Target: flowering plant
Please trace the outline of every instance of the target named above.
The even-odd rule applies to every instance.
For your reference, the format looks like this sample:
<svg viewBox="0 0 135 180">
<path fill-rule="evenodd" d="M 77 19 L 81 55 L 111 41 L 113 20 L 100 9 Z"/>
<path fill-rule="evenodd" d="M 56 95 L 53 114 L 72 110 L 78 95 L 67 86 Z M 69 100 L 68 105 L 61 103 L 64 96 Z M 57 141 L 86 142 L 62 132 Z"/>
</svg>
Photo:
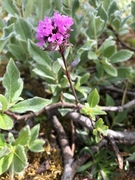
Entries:
<svg viewBox="0 0 135 180">
<path fill-rule="evenodd" d="M 36 30 L 36 38 L 41 42 L 39 42 L 36 44 L 40 47 L 43 47 L 45 43 L 48 43 L 48 45 L 45 49 L 45 50 L 49 50 L 51 51 L 56 50 L 60 50 L 62 47 L 67 46 L 67 41 L 69 37 L 70 36 L 68 32 L 72 30 L 71 27 L 73 24 L 73 20 L 72 18 L 65 15 L 57 14 L 59 13 L 55 12 L 53 17 L 52 18 L 48 17 L 45 17 L 43 21 L 41 19 L 39 22 L 38 26 Z"/>
<path fill-rule="evenodd" d="M 44 21 L 40 20 L 38 26 L 36 30 L 36 37 L 40 42 L 36 43 L 39 47 L 43 47 L 45 43 L 47 43 L 47 47 L 43 50 L 51 51 L 55 51 L 56 50 L 60 52 L 64 65 L 64 66 L 62 65 L 63 70 L 68 80 L 74 96 L 76 101 L 77 106 L 79 102 L 70 76 L 69 68 L 64 55 L 66 47 L 70 45 L 67 42 L 67 41 L 70 36 L 70 35 L 68 32 L 72 30 L 71 27 L 73 24 L 73 20 L 72 18 L 65 15 L 57 14 L 59 13 L 55 12 L 53 17 L 52 18 L 46 17 L 45 16 Z M 79 109 L 79 106 L 78 107 Z"/>
<path fill-rule="evenodd" d="M 52 122 L 63 156 L 64 164 L 62 180 L 73 179 L 76 172 L 83 172 L 84 176 L 96 179 L 112 179 L 113 172 L 116 171 L 117 165 L 121 169 L 129 167 L 130 161 L 134 160 L 134 146 L 129 146 L 125 149 L 125 144 L 133 145 L 135 142 L 135 134 L 133 121 L 134 115 L 131 116 L 131 109 L 135 104 L 135 100 L 130 98 L 135 96 L 132 91 L 135 84 L 135 71 L 131 61 L 128 64 L 126 61 L 133 58 L 135 42 L 134 36 L 135 24 L 135 3 L 133 0 L 128 7 L 131 11 L 125 12 L 119 5 L 120 1 L 112 0 L 79 0 L 69 1 L 65 0 L 47 1 L 43 0 L 37 1 L 30 0 L 26 2 L 23 0 L 2 0 L 2 7 L 0 24 L 1 36 L 0 43 L 1 63 L 5 65 L 5 59 L 7 64 L 5 75 L 0 78 L 1 82 L 0 91 L 5 89 L 5 93 L 0 94 L 0 126 L 1 130 L 0 135 L 0 176 L 8 170 L 12 179 L 15 173 L 20 174 L 27 166 L 27 154 L 30 150 L 34 152 L 40 152 L 44 150 L 43 146 L 44 142 L 44 129 L 41 129 L 43 133 L 38 134 L 41 126 L 38 125 L 31 129 L 34 119 L 36 122 L 36 116 L 43 115 L 43 123 L 48 124 Z M 22 119 L 27 126 L 18 130 L 14 124 L 18 121 Z M 125 150 L 132 156 L 128 158 L 122 156 L 120 151 L 125 152 Z M 66 120 L 71 129 L 63 127 Z M 29 86 L 27 92 L 27 82 L 31 83 L 34 78 L 34 83 Z M 48 165 L 50 160 L 50 154 L 46 161 Z M 45 171 L 50 170 L 45 164 Z M 124 145 L 118 148 L 122 142 Z M 35 86 L 35 80 L 38 85 L 40 86 Z M 37 138 L 39 134 L 42 139 Z M 20 74 L 18 69 L 22 69 Z M 46 128 L 45 131 L 51 131 Z M 14 130 L 8 133 L 6 131 Z M 45 155 L 52 153 L 51 151 Z M 12 57 L 9 61 L 9 56 Z M 46 178 L 46 173 L 43 173 Z"/>
</svg>

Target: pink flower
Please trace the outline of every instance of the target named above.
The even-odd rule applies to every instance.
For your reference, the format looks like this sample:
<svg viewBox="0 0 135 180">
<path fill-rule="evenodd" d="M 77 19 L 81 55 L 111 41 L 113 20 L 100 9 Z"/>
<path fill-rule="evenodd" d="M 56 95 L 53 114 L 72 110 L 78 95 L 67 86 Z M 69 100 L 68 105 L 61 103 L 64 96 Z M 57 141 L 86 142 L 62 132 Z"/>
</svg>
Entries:
<svg viewBox="0 0 135 180">
<path fill-rule="evenodd" d="M 45 17 L 44 20 L 40 20 L 38 25 L 36 29 L 36 37 L 39 42 L 37 44 L 41 49 L 44 45 L 44 43 L 49 43 L 49 48 L 51 42 L 54 46 L 55 43 L 57 47 L 63 45 L 61 46 L 66 45 L 68 39 L 70 35 L 67 33 L 72 30 L 71 27 L 73 24 L 73 20 L 72 18 L 65 15 L 57 14 L 59 13 L 55 12 L 53 17 L 52 18 L 48 17 Z"/>
</svg>

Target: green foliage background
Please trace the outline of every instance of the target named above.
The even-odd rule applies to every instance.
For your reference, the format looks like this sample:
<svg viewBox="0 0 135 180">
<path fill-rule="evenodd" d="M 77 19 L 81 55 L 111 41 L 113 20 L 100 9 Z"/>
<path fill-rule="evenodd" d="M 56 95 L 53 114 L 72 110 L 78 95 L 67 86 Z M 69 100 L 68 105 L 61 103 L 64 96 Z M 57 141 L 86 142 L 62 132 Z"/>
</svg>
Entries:
<svg viewBox="0 0 135 180">
<path fill-rule="evenodd" d="M 2 129 L 11 129 L 13 126 L 12 120 L 3 112 L 7 110 L 18 113 L 24 113 L 28 111 L 37 112 L 50 103 L 56 103 L 62 98 L 63 102 L 74 102 L 74 96 L 73 96 L 66 77 L 61 69 L 62 61 L 58 52 L 46 52 L 36 46 L 37 41 L 35 35 L 35 31 L 39 20 L 43 20 L 45 16 L 51 17 L 55 11 L 72 17 L 74 21 L 73 30 L 71 33 L 69 41 L 74 45 L 66 49 L 65 56 L 70 70 L 72 67 L 72 62 L 78 62 L 71 75 L 78 98 L 81 103 L 86 105 L 82 112 L 95 120 L 97 115 L 104 115 L 103 118 L 98 120 L 91 138 L 86 141 L 86 137 L 90 132 L 77 132 L 84 139 L 84 151 L 92 145 L 100 141 L 99 131 L 105 135 L 107 128 L 117 130 L 134 129 L 133 119 L 131 117 L 132 113 L 132 109 L 127 109 L 122 112 L 110 112 L 106 115 L 97 104 L 104 106 L 117 106 L 128 102 L 133 98 L 133 94 L 124 96 L 118 94 L 107 90 L 108 87 L 116 87 L 124 92 L 134 92 L 135 82 L 134 56 L 135 44 L 135 10 L 135 1 L 95 0 L 48 0 L 1 0 L 0 5 L 1 9 L 0 14 L 0 30 L 1 34 L 0 43 L 0 63 L 4 62 L 8 63 L 7 69 L 5 75 L 0 78 L 5 89 L 5 95 L 0 95 L 0 101 L 2 106 L 0 119 L 3 123 L 5 118 L 8 123 L 0 125 Z M 103 178 L 99 172 L 101 168 L 107 178 L 112 177 L 112 172 L 117 166 L 114 157 L 109 150 L 102 150 L 92 157 L 95 158 L 94 165 L 90 163 L 79 168 L 77 172 L 87 172 L 87 169 L 93 166 L 95 169 L 93 177 L 97 179 Z M 32 100 L 23 100 L 20 96 L 23 89 L 23 80 L 29 79 L 34 78 L 38 81 L 40 79 L 45 90 L 47 99 L 39 98 L 34 94 Z M 122 146 L 122 151 L 126 150 L 129 153 L 134 153 L 135 146 L 126 148 Z M 105 160 L 101 158 L 101 153 L 104 157 L 107 154 L 106 166 L 103 166 Z M 25 74 L 22 80 L 18 71 Z M 22 147 L 18 145 L 16 149 L 20 152 Z M 9 59 L 13 57 L 14 61 Z M 9 166 L 5 167 L 6 171 Z M 15 66 L 14 62 L 16 63 L 17 67 Z M 32 104 L 34 107 L 29 106 Z"/>
</svg>

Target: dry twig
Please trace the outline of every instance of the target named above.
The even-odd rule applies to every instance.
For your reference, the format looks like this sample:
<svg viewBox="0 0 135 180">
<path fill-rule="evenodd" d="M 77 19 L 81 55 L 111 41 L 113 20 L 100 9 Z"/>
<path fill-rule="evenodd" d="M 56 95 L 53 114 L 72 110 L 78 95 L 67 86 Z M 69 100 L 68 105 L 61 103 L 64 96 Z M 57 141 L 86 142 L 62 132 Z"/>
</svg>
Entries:
<svg viewBox="0 0 135 180">
<path fill-rule="evenodd" d="M 116 155 L 119 167 L 119 169 L 121 169 L 122 171 L 123 167 L 123 162 L 124 164 L 123 159 L 123 158 L 120 154 L 119 150 L 116 144 L 114 139 L 112 137 L 108 137 L 109 140 L 114 151 L 115 155 Z"/>
</svg>

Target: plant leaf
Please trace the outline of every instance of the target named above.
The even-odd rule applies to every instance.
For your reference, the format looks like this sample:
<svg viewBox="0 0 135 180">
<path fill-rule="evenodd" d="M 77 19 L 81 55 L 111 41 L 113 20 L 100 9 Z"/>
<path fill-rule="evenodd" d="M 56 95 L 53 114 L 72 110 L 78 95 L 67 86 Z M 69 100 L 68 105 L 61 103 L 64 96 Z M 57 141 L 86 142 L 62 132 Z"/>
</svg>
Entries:
<svg viewBox="0 0 135 180">
<path fill-rule="evenodd" d="M 46 11 L 49 11 L 51 7 L 50 6 L 50 2 L 52 1 L 39 0 L 41 1 L 34 1 L 37 3 L 35 4 L 38 8 L 37 9 L 37 18 L 39 19 L 43 19 L 46 14 L 44 14 L 48 12 Z M 56 6 L 56 1 L 55 4 Z"/>
<path fill-rule="evenodd" d="M 36 46 L 35 42 L 34 44 L 30 39 L 28 42 L 28 50 L 30 55 L 37 63 L 38 64 L 46 66 L 47 69 L 51 71 L 52 71 L 51 66 L 51 60 L 47 52 L 44 51 L 37 46 Z"/>
<path fill-rule="evenodd" d="M 6 140 L 4 136 L 4 134 L 0 133 L 0 151 L 2 147 L 3 148 L 5 145 L 6 147 Z"/>
<path fill-rule="evenodd" d="M 1 113 L 0 114 L 0 129 L 7 130 L 8 130 L 12 129 L 13 125 L 13 121 L 8 115 Z"/>
<path fill-rule="evenodd" d="M 104 57 L 109 58 L 114 54 L 116 50 L 116 46 L 114 45 L 110 46 L 109 46 L 104 50 L 103 55 Z"/>
<path fill-rule="evenodd" d="M 134 22 L 130 24 L 130 26 L 134 31 L 135 29 L 135 22 Z"/>
<path fill-rule="evenodd" d="M 40 128 L 40 124 L 38 124 L 32 128 L 31 131 L 31 135 L 29 143 L 30 143 L 37 139 L 39 132 Z"/>
<path fill-rule="evenodd" d="M 44 140 L 40 139 L 36 139 L 35 141 L 31 141 L 33 142 L 29 144 L 29 149 L 33 152 L 43 152 L 44 151 L 43 144 L 46 142 Z"/>
<path fill-rule="evenodd" d="M 58 74 L 59 71 L 61 67 L 59 63 L 57 62 L 59 61 L 54 61 L 52 68 L 54 74 Z"/>
<path fill-rule="evenodd" d="M 32 13 L 32 11 L 35 5 L 33 2 L 33 0 L 28 0 L 30 1 L 26 1 L 26 4 L 24 9 L 24 13 L 23 14 L 25 19 L 29 17 Z"/>
<path fill-rule="evenodd" d="M 83 165 L 78 167 L 77 170 L 78 174 L 80 172 L 83 172 L 92 166 L 93 163 L 94 162 L 90 161 L 88 162 Z"/>
<path fill-rule="evenodd" d="M 105 102 L 106 106 L 114 106 L 115 105 L 115 101 L 114 100 L 110 95 L 106 94 L 106 104 Z"/>
<path fill-rule="evenodd" d="M 12 153 L 8 154 L 10 155 L 4 156 L 1 158 L 0 159 L 0 175 L 1 175 L 8 170 L 12 162 L 13 158 L 13 154 Z"/>
<path fill-rule="evenodd" d="M 19 44 L 16 44 L 10 43 L 8 46 L 9 51 L 18 59 L 20 60 L 24 60 L 26 57 L 26 53 L 24 53 L 24 52 L 20 46 L 17 45 Z"/>
<path fill-rule="evenodd" d="M 110 62 L 109 63 L 107 59 L 103 59 L 102 62 L 102 66 L 105 72 L 110 75 L 116 77 L 117 75 L 117 69 L 114 67 L 113 66 Z"/>
<path fill-rule="evenodd" d="M 67 99 L 73 101 L 71 100 L 75 100 L 75 98 L 72 94 L 68 93 L 63 93 L 63 97 L 65 97 Z"/>
<path fill-rule="evenodd" d="M 7 146 L 4 146 L 0 151 L 0 158 L 7 155 L 11 152 Z"/>
<path fill-rule="evenodd" d="M 91 39 L 88 39 L 84 45 L 80 47 L 77 51 L 77 53 L 79 56 L 85 51 L 90 50 L 92 46 L 96 44 L 96 41 Z"/>
<path fill-rule="evenodd" d="M 2 112 L 6 111 L 8 107 L 8 104 L 6 99 L 5 96 L 4 96 L 0 94 L 0 106 L 3 106 L 1 107 L 0 108 L 0 112 L 2 109 Z"/>
<path fill-rule="evenodd" d="M 133 1 L 131 1 L 131 12 L 135 19 L 135 2 Z"/>
<path fill-rule="evenodd" d="M 87 100 L 89 104 L 90 107 L 95 107 L 99 102 L 100 97 L 99 96 L 97 89 L 94 89 L 89 95 Z"/>
<path fill-rule="evenodd" d="M 14 153 L 13 161 L 14 171 L 18 173 L 23 171 L 27 166 L 28 165 L 27 160 L 26 153 L 24 149 L 24 146 L 20 145 L 18 145 L 15 150 Z"/>
<path fill-rule="evenodd" d="M 100 118 L 97 122 L 96 120 L 95 127 L 96 129 L 100 127 L 104 124 L 103 120 Z"/>
<path fill-rule="evenodd" d="M 98 131 L 104 135 L 105 136 L 107 136 L 107 132 L 108 126 L 104 125 L 102 127 L 98 128 Z"/>
<path fill-rule="evenodd" d="M 107 136 L 107 132 L 108 126 L 104 125 L 104 123 L 103 119 L 100 118 L 95 124 L 95 127 L 97 130 L 98 131 L 104 135 Z"/>
<path fill-rule="evenodd" d="M 79 1 L 80 0 L 74 0 L 73 2 L 72 9 L 72 13 L 75 14 L 78 9 L 80 4 Z"/>
<path fill-rule="evenodd" d="M 52 102 L 50 100 L 38 97 L 35 97 L 27 100 L 25 100 L 20 102 L 11 107 L 10 110 L 11 111 L 18 113 L 23 113 L 28 111 L 32 111 L 36 113 L 37 112 L 44 108 L 46 106 Z"/>
<path fill-rule="evenodd" d="M 102 110 L 100 106 L 96 105 L 95 107 L 91 108 L 90 109 L 91 113 L 93 113 L 95 115 L 106 115 L 106 112 Z"/>
<path fill-rule="evenodd" d="M 18 137 L 15 142 L 16 145 L 19 145 L 17 144 L 23 145 L 23 146 L 27 144 L 30 138 L 30 134 L 31 135 L 29 126 L 28 125 L 22 129 L 21 130 L 19 133 Z"/>
<path fill-rule="evenodd" d="M 97 9 L 97 16 L 101 16 L 99 17 L 104 20 L 106 23 L 108 16 L 107 18 L 107 13 L 104 8 L 103 5 L 100 5 Z"/>
<path fill-rule="evenodd" d="M 115 46 L 115 42 L 116 43 L 113 39 L 112 41 L 112 37 L 111 39 L 110 37 L 104 41 L 99 49 L 99 53 L 102 53 L 100 54 L 104 53 L 105 50 L 111 46 Z"/>
<path fill-rule="evenodd" d="M 87 83 L 90 76 L 90 73 L 85 73 L 85 74 L 81 76 L 80 81 L 80 85 Z"/>
<path fill-rule="evenodd" d="M 129 161 L 134 161 L 135 159 L 135 152 L 133 153 L 127 158 L 125 159 Z"/>
<path fill-rule="evenodd" d="M 128 50 L 121 50 L 119 51 L 113 55 L 110 59 L 111 64 L 112 63 L 116 63 L 125 61 L 129 59 L 130 59 L 133 54 L 133 52 Z"/>
<path fill-rule="evenodd" d="M 88 30 L 87 29 L 87 34 L 90 38 L 91 39 L 97 39 L 102 33 L 105 27 L 105 23 L 106 24 L 104 20 L 103 20 L 98 16 L 94 16 L 96 15 L 92 14 L 89 19 Z"/>
<path fill-rule="evenodd" d="M 5 96 L 8 102 L 10 103 L 18 101 L 18 100 L 23 88 L 23 82 L 21 78 L 20 79 L 20 75 L 19 71 L 14 62 L 11 58 L 7 66 L 6 71 L 6 72 L 3 78 L 3 82 L 2 82 L 4 87 L 6 91 Z"/>
<path fill-rule="evenodd" d="M 91 60 L 97 60 L 98 59 L 98 55 L 94 52 L 92 51 L 88 51 L 88 58 Z"/>
<path fill-rule="evenodd" d="M 8 134 L 8 139 L 7 139 L 10 144 L 14 144 L 15 140 L 14 136 L 10 131 Z"/>
<path fill-rule="evenodd" d="M 37 64 L 36 66 L 37 67 L 33 69 L 33 72 L 46 80 L 47 83 L 49 84 L 53 83 L 52 84 L 56 83 L 55 78 L 53 72 L 47 69 L 46 70 L 46 66 Z"/>
<path fill-rule="evenodd" d="M 15 1 L 9 0 L 4 0 L 3 2 L 2 0 L 2 5 L 3 7 L 9 14 L 16 15 L 16 14 L 19 15 L 19 11 L 17 7 L 14 2 Z"/>
<path fill-rule="evenodd" d="M 19 17 L 18 16 L 17 21 L 15 25 L 15 30 L 17 35 L 19 35 L 19 37 L 21 40 L 25 40 L 25 41 L 29 38 L 31 38 L 32 30 L 27 21 L 26 22 L 23 18 Z"/>
</svg>

